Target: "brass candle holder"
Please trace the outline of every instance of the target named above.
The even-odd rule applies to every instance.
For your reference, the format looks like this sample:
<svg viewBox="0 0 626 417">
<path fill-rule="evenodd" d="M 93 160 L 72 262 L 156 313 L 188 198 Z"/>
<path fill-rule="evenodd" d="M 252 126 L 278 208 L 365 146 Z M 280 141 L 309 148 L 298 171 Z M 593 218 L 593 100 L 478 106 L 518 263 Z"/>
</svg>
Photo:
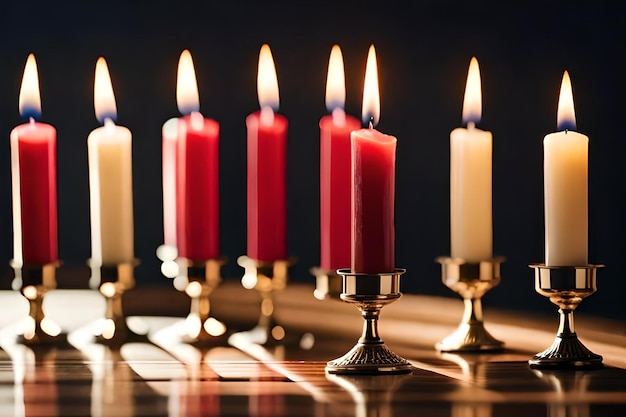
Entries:
<svg viewBox="0 0 626 417">
<path fill-rule="evenodd" d="M 34 345 L 57 344 L 66 340 L 65 336 L 62 332 L 60 327 L 45 315 L 43 308 L 43 301 L 46 293 L 56 288 L 56 269 L 61 265 L 60 261 L 40 265 L 34 264 L 24 264 L 12 261 L 11 265 L 15 272 L 15 276 L 12 287 L 19 290 L 29 303 L 29 318 L 25 326 L 17 336 L 17 342 L 26 345 Z"/>
<path fill-rule="evenodd" d="M 352 273 L 350 269 L 341 269 L 337 271 L 343 278 L 343 291 L 340 296 L 343 301 L 354 304 L 361 312 L 364 322 L 362 334 L 355 346 L 343 356 L 334 360 L 327 362 L 326 372 L 333 374 L 388 374 L 412 372 L 412 366 L 408 361 L 392 352 L 385 344 L 378 332 L 378 320 L 382 307 L 399 299 L 403 295 L 400 291 L 400 276 L 405 273 L 405 269 L 396 268 L 394 272 L 376 274 Z"/>
<path fill-rule="evenodd" d="M 251 330 L 244 332 L 256 343 L 262 345 L 269 345 L 286 343 L 287 339 L 286 329 L 277 322 L 275 315 L 275 304 L 274 297 L 277 292 L 284 290 L 288 279 L 288 268 L 296 262 L 292 259 L 284 260 L 278 260 L 271 262 L 258 261 L 242 254 L 237 260 L 238 265 L 244 268 L 244 274 L 241 280 L 242 286 L 247 289 L 256 289 L 259 293 L 261 297 L 261 302 L 259 319 L 257 325 Z"/>
<path fill-rule="evenodd" d="M 445 352 L 474 351 L 491 351 L 503 349 L 504 343 L 496 339 L 485 329 L 484 325 L 481 299 L 485 293 L 500 283 L 500 265 L 504 260 L 503 256 L 475 263 L 467 262 L 463 259 L 448 257 L 440 257 L 435 260 L 442 265 L 442 283 L 460 295 L 463 299 L 465 308 L 460 324 L 453 333 L 436 343 L 435 348 L 439 351 Z"/>
<path fill-rule="evenodd" d="M 118 347 L 127 342 L 142 341 L 147 341 L 147 336 L 136 334 L 129 328 L 126 322 L 126 317 L 123 311 L 122 296 L 124 292 L 133 288 L 135 284 L 134 275 L 134 269 L 140 263 L 137 259 L 130 261 L 112 265 L 94 265 L 91 260 L 88 262 L 91 268 L 92 275 L 90 279 L 90 285 L 101 293 L 105 299 L 106 303 L 105 316 L 101 327 L 95 337 L 95 342 L 114 347 Z"/>
<path fill-rule="evenodd" d="M 191 299 L 190 310 L 184 323 L 184 334 L 183 341 L 192 345 L 205 347 L 224 343 L 223 337 L 227 329 L 224 324 L 210 315 L 210 302 L 209 297 L 222 281 L 220 269 L 226 262 L 226 258 L 209 259 L 203 262 L 192 261 L 182 257 L 178 263 L 185 266 L 183 270 L 187 282 L 184 291 Z"/>
<path fill-rule="evenodd" d="M 530 367 L 540 369 L 585 369 L 602 367 L 602 356 L 595 354 L 585 347 L 579 339 L 574 329 L 573 313 L 584 298 L 596 292 L 596 272 L 604 265 L 563 266 L 547 266 L 543 264 L 532 264 L 528 265 L 535 270 L 535 290 L 559 307 L 559 326 L 555 340 L 549 348 L 535 355 L 529 361 Z"/>
<path fill-rule="evenodd" d="M 311 268 L 310 272 L 316 279 L 315 289 L 313 294 L 316 299 L 323 300 L 329 299 L 336 300 L 341 300 L 340 295 L 342 293 L 343 285 L 343 281 L 342 276 L 337 273 L 336 270 L 327 270 L 320 267 Z"/>
</svg>

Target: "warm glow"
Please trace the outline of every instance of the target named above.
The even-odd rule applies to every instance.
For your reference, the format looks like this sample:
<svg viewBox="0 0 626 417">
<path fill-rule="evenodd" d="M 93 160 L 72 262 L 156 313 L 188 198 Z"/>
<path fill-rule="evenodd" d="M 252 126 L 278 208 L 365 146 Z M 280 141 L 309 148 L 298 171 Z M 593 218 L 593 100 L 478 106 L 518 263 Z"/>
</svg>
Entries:
<svg viewBox="0 0 626 417">
<path fill-rule="evenodd" d="M 203 326 L 206 332 L 210 335 L 216 337 L 223 335 L 227 329 L 225 325 L 213 317 L 209 317 L 205 322 Z"/>
<path fill-rule="evenodd" d="M 469 67 L 463 105 L 463 123 L 472 123 L 476 124 L 480 122 L 482 111 L 481 81 L 480 74 L 479 65 L 476 57 L 472 57 Z"/>
<path fill-rule="evenodd" d="M 199 335 L 202 328 L 202 323 L 199 317 L 195 314 L 191 314 L 187 316 L 184 322 L 185 334 L 191 338 L 195 338 Z"/>
<path fill-rule="evenodd" d="M 202 292 L 202 287 L 201 283 L 196 281 L 191 281 L 187 286 L 185 290 L 185 292 L 188 296 L 192 298 L 196 298 L 200 296 Z"/>
<path fill-rule="evenodd" d="M 184 50 L 181 54 L 178 66 L 177 83 L 176 98 L 179 112 L 184 115 L 199 111 L 199 97 L 196 76 L 193 61 L 189 50 Z"/>
<path fill-rule="evenodd" d="M 334 109 L 339 108 L 343 109 L 345 104 L 346 89 L 345 88 L 345 76 L 343 60 L 341 49 L 338 45 L 334 45 L 331 50 L 329 61 L 327 77 L 325 102 L 327 110 L 332 113 Z"/>
<path fill-rule="evenodd" d="M 377 67 L 375 48 L 372 44 L 369 49 L 366 66 L 364 85 L 362 113 L 362 120 L 364 124 L 370 124 L 372 128 L 377 125 L 380 117 L 380 106 L 379 89 Z"/>
<path fill-rule="evenodd" d="M 41 115 L 41 105 L 37 67 L 35 58 L 33 54 L 29 54 L 24 70 L 19 97 L 19 112 L 24 117 L 31 117 L 37 120 Z"/>
<path fill-rule="evenodd" d="M 279 94 L 278 85 L 275 67 L 271 52 L 269 45 L 264 44 L 260 51 L 258 68 L 257 87 L 259 103 L 261 109 L 268 107 L 277 113 L 279 106 Z"/>
<path fill-rule="evenodd" d="M 569 75 L 565 70 L 562 80 L 559 97 L 557 116 L 557 130 L 576 130 L 575 110 L 574 107 L 572 87 Z"/>
<path fill-rule="evenodd" d="M 113 338 L 115 334 L 116 328 L 114 320 L 110 319 L 105 319 L 102 325 L 102 329 L 101 335 L 104 339 L 109 340 Z"/>
<path fill-rule="evenodd" d="M 114 283 L 108 282 L 104 282 L 100 287 L 100 291 L 103 296 L 107 298 L 111 298 L 115 295 L 116 291 L 116 288 Z"/>
<path fill-rule="evenodd" d="M 180 271 L 179 272 L 179 267 L 176 261 L 172 260 L 168 260 L 161 263 L 161 272 L 165 277 L 169 278 L 173 278 L 177 277 Z"/>
<path fill-rule="evenodd" d="M 117 116 L 116 104 L 111 81 L 106 60 L 101 56 L 97 61 L 95 73 L 94 94 L 94 104 L 96 117 L 103 125 L 106 118 L 115 120 Z"/>
</svg>

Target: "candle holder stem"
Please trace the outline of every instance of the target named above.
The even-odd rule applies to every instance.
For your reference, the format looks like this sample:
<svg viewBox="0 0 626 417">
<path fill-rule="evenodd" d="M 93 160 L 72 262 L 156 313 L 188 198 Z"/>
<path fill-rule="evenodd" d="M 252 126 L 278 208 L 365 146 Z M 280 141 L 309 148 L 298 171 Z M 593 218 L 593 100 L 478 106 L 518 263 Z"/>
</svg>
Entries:
<svg viewBox="0 0 626 417">
<path fill-rule="evenodd" d="M 106 305 L 105 315 L 101 327 L 98 331 L 94 341 L 114 348 L 118 348 L 125 343 L 132 342 L 148 342 L 147 335 L 141 335 L 134 332 L 128 327 L 123 308 L 122 296 L 128 290 L 133 288 L 135 283 L 134 278 L 134 268 L 140 263 L 136 260 L 112 265 L 95 265 L 89 262 L 91 267 L 92 275 L 90 283 L 93 287 L 95 284 L 105 299 Z"/>
<path fill-rule="evenodd" d="M 551 267 L 543 265 L 529 265 L 535 269 L 535 290 L 540 294 L 550 299 L 551 302 L 559 307 L 559 326 L 555 339 L 550 347 L 534 356 L 529 362 L 530 368 L 545 369 L 590 369 L 602 366 L 602 356 L 596 354 L 591 351 L 579 340 L 574 328 L 574 322 L 573 313 L 582 300 L 596 291 L 596 271 L 604 265 L 594 265 L 563 267 Z"/>
<path fill-rule="evenodd" d="M 284 344 L 292 339 L 291 335 L 287 335 L 286 330 L 283 326 L 278 323 L 275 316 L 275 294 L 285 288 L 288 278 L 288 268 L 296 261 L 292 259 L 269 262 L 258 261 L 246 256 L 240 256 L 237 261 L 239 265 L 244 268 L 244 275 L 241 281 L 244 288 L 250 289 L 254 288 L 258 291 L 261 298 L 260 312 L 257 324 L 254 328 L 245 333 L 256 343 L 263 345 L 267 345 Z"/>
<path fill-rule="evenodd" d="M 341 269 L 337 271 L 343 278 L 343 292 L 340 299 L 355 305 L 360 311 L 364 321 L 362 333 L 356 345 L 347 353 L 343 356 L 327 363 L 326 372 L 333 374 L 383 374 L 406 373 L 412 371 L 412 366 L 408 361 L 392 352 L 381 339 L 378 330 L 378 322 L 381 310 L 385 305 L 394 302 L 402 296 L 399 290 L 399 278 L 406 270 L 397 268 L 393 273 L 369 274 L 352 273 L 349 269 Z"/>
<path fill-rule="evenodd" d="M 464 299 L 464 312 L 460 324 L 454 332 L 436 344 L 436 349 L 443 352 L 476 351 L 491 351 L 503 349 L 504 343 L 493 337 L 485 328 L 483 319 L 482 300 L 483 295 L 500 282 L 500 265 L 504 258 L 496 258 L 478 263 L 470 263 L 458 258 L 442 257 L 436 259 L 442 266 L 442 281 L 447 287 L 456 292 Z"/>
<path fill-rule="evenodd" d="M 190 298 L 190 310 L 184 323 L 184 336 L 183 341 L 198 347 L 208 347 L 225 344 L 226 340 L 224 336 L 227 330 L 224 324 L 210 315 L 210 296 L 222 281 L 220 270 L 221 266 L 226 263 L 226 258 L 216 258 L 200 262 L 185 259 L 181 259 L 179 263 L 185 265 L 187 284 L 184 291 Z"/>
<path fill-rule="evenodd" d="M 35 264 L 26 264 L 24 265 L 13 262 L 11 264 L 15 271 L 16 280 L 21 280 L 15 284 L 29 304 L 29 316 L 25 326 L 20 332 L 17 337 L 17 342 L 26 345 L 40 345 L 64 343 L 66 339 L 59 326 L 46 316 L 43 307 L 44 296 L 50 291 L 56 288 L 56 269 L 60 266 L 60 262 L 57 261 L 41 265 Z"/>
</svg>

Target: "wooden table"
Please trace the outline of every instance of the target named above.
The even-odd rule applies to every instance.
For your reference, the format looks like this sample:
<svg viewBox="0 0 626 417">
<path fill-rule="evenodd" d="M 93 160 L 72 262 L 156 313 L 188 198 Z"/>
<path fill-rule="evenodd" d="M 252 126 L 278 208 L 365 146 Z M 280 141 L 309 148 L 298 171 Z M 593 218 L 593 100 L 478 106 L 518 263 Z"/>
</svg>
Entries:
<svg viewBox="0 0 626 417">
<path fill-rule="evenodd" d="M 507 416 L 618 416 L 626 414 L 626 326 L 622 323 L 577 316 L 577 327 L 581 340 L 593 351 L 604 356 L 604 368 L 590 371 L 539 371 L 528 368 L 527 359 L 553 342 L 558 317 L 527 317 L 515 312 L 485 310 L 488 331 L 506 343 L 505 351 L 489 354 L 444 354 L 434 351 L 434 343 L 451 332 L 459 322 L 463 303 L 457 299 L 407 295 L 383 309 L 380 322 L 381 335 L 390 348 L 413 364 L 413 373 L 401 375 L 365 376 L 338 376 L 325 373 L 326 362 L 350 350 L 360 335 L 362 321 L 355 307 L 339 301 L 314 299 L 311 285 L 291 284 L 277 296 L 276 317 L 295 341 L 306 335 L 307 342 L 315 341 L 307 350 L 295 344 L 264 346 L 252 343 L 217 343 L 213 348 L 199 348 L 180 342 L 178 333 L 189 303 L 185 296 L 167 288 L 136 289 L 126 294 L 124 301 L 131 328 L 144 327 L 147 339 L 124 344 L 118 350 L 92 341 L 91 326 L 102 315 L 104 303 L 97 292 L 86 290 L 57 290 L 46 297 L 48 315 L 62 325 L 70 344 L 30 347 L 15 343 L 16 323 L 28 312 L 19 292 L 0 291 L 0 302 L 4 313 L 0 321 L 0 416 L 318 416 Z M 255 291 L 242 289 L 236 282 L 226 282 L 211 296 L 213 311 L 234 332 L 247 330 L 256 324 L 259 297 Z"/>
</svg>

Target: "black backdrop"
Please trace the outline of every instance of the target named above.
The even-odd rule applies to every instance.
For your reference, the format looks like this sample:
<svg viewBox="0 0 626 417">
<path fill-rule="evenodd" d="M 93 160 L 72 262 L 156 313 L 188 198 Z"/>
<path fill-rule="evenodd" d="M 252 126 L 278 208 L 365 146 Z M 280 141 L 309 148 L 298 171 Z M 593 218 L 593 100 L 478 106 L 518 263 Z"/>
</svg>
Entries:
<svg viewBox="0 0 626 417">
<path fill-rule="evenodd" d="M 193 54 L 199 86 L 201 111 L 221 124 L 221 241 L 223 255 L 230 259 L 223 272 L 226 279 L 238 279 L 242 272 L 234 260 L 245 251 L 245 115 L 258 108 L 256 92 L 256 67 L 260 45 L 270 43 L 276 64 L 281 96 L 280 112 L 288 116 L 288 249 L 299 260 L 292 270 L 292 281 L 314 282 L 308 270 L 319 263 L 319 118 L 325 114 L 324 90 L 328 56 L 334 42 L 343 48 L 347 81 L 347 112 L 359 116 L 367 48 L 373 43 L 377 48 L 381 97 L 380 130 L 398 137 L 396 200 L 396 265 L 409 269 L 402 282 L 403 292 L 456 296 L 440 283 L 440 268 L 434 257 L 449 254 L 449 132 L 461 124 L 462 101 L 468 64 L 472 54 L 480 61 L 483 85 L 483 118 L 478 127 L 493 131 L 494 254 L 505 256 L 502 283 L 485 297 L 486 305 L 547 312 L 554 308 L 533 290 L 532 270 L 526 265 L 544 260 L 542 173 L 542 138 L 556 129 L 556 108 L 562 72 L 567 68 L 572 79 L 579 131 L 590 136 L 590 262 L 608 265 L 599 274 L 599 290 L 580 309 L 598 315 L 626 318 L 622 292 L 626 291 L 626 275 L 622 267 L 626 221 L 623 203 L 626 139 L 623 133 L 625 79 L 621 65 L 626 41 L 626 7 L 598 2 L 465 2 L 425 1 L 405 2 L 357 2 L 131 1 L 35 1 L 3 3 L 0 7 L 0 133 L 6 139 L 0 143 L 0 259 L 4 276 L 11 277 L 12 238 L 9 131 L 22 121 L 18 111 L 18 92 L 27 53 L 35 52 L 39 70 L 44 121 L 58 129 L 59 251 L 65 268 L 83 266 L 90 253 L 88 179 L 86 137 L 98 125 L 93 112 L 93 78 L 96 59 L 103 55 L 108 61 L 118 106 L 118 123 L 133 131 L 133 168 L 136 256 L 142 261 L 136 272 L 137 285 L 172 285 L 160 275 L 155 249 L 162 241 L 161 168 L 161 124 L 178 114 L 175 97 L 176 66 L 180 52 L 187 47 Z"/>
</svg>

